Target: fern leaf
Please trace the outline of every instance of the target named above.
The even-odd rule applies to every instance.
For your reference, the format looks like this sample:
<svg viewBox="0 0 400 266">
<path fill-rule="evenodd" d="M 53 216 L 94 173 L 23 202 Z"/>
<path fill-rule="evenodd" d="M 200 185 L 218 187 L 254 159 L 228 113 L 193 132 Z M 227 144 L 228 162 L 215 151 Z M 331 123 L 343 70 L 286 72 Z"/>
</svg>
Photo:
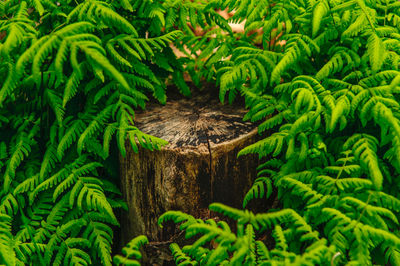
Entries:
<svg viewBox="0 0 400 266">
<path fill-rule="evenodd" d="M 19 208 L 19 206 L 18 202 L 16 198 L 13 194 L 7 194 L 7 195 L 2 197 L 0 207 L 0 213 L 2 214 L 6 214 L 11 217 L 16 214 Z"/>
<path fill-rule="evenodd" d="M 377 139 L 367 137 L 365 138 L 359 135 L 355 135 L 354 137 L 360 138 L 352 145 L 353 152 L 356 158 L 358 158 L 362 164 L 364 164 L 369 171 L 372 181 L 377 190 L 381 190 L 382 188 L 383 176 L 380 169 L 378 162 L 378 158 L 376 154 L 377 148 Z M 352 140 L 352 139 L 350 139 L 343 145 L 348 147 Z"/>
<path fill-rule="evenodd" d="M 17 168 L 21 163 L 29 154 L 31 151 L 31 144 L 29 139 L 23 134 L 22 134 L 18 137 L 17 141 L 11 151 L 11 155 L 8 161 L 7 160 L 7 165 L 3 178 L 4 178 L 3 189 L 4 191 L 8 191 L 10 187 L 12 181 L 15 177 L 15 173 Z"/>
<path fill-rule="evenodd" d="M 291 190 L 293 194 L 302 197 L 303 200 L 307 201 L 307 205 L 309 205 L 313 204 L 321 199 L 322 199 L 322 195 L 318 193 L 301 182 L 298 181 L 292 178 L 287 177 L 283 177 L 285 178 L 280 179 L 278 184 L 276 185 L 284 187 L 289 190 Z"/>
<path fill-rule="evenodd" d="M 13 241 L 13 237 L 11 231 L 11 225 L 12 219 L 8 215 L 1 213 L 0 214 L 0 231 L 1 235 L 0 240 L 0 253 L 1 263 L 5 263 L 7 265 L 16 265 L 16 255 L 14 250 L 13 250 L 11 242 Z"/>
<path fill-rule="evenodd" d="M 53 145 L 49 145 L 44 155 L 40 169 L 39 179 L 42 180 L 46 177 L 49 172 L 54 168 L 57 162 L 59 162 L 59 158 L 62 158 L 57 156 L 57 151 L 56 149 Z"/>
<path fill-rule="evenodd" d="M 239 210 L 225 205 L 220 203 L 213 203 L 209 205 L 209 209 L 216 212 L 221 213 L 235 220 L 240 220 L 240 222 L 244 224 L 250 222 L 254 221 L 254 214 L 250 212 L 246 211 Z M 255 226 L 256 230 L 258 227 L 256 224 Z"/>
<path fill-rule="evenodd" d="M 121 2 L 121 6 L 125 9 L 131 12 L 133 12 L 133 8 L 132 5 L 131 5 L 129 0 L 122 0 Z"/>
<path fill-rule="evenodd" d="M 367 18 L 365 14 L 359 14 L 356 19 L 342 34 L 342 39 L 345 38 L 357 36 L 362 30 L 367 27 Z"/>
<path fill-rule="evenodd" d="M 162 223 L 166 222 L 167 221 L 172 221 L 175 223 L 179 223 L 184 222 L 180 225 L 180 229 L 183 230 L 185 229 L 192 224 L 197 222 L 195 218 L 192 216 L 184 213 L 180 211 L 168 211 L 161 215 L 158 219 L 158 224 L 162 229 Z"/>
<path fill-rule="evenodd" d="M 95 221 L 97 220 L 92 221 L 88 223 L 82 236 L 83 238 L 90 239 L 92 247 L 95 248 L 96 252 L 95 256 L 100 258 L 102 265 L 111 266 L 111 260 L 112 262 L 111 253 L 111 247 L 113 232 L 109 226 L 101 222 Z"/>
<path fill-rule="evenodd" d="M 62 100 L 60 96 L 54 91 L 49 89 L 45 89 L 45 94 L 48 102 L 50 106 L 53 110 L 59 124 L 60 126 L 62 123 L 65 112 L 65 110 L 63 107 Z"/>
<path fill-rule="evenodd" d="M 272 193 L 272 183 L 270 179 L 265 177 L 260 177 L 256 179 L 254 183 L 250 189 L 246 194 L 243 200 L 243 208 L 245 208 L 249 202 L 253 199 L 258 198 L 263 198 L 264 196 L 268 199 Z"/>
<path fill-rule="evenodd" d="M 243 149 L 238 153 L 238 156 L 240 156 L 252 153 L 258 153 L 260 158 L 264 157 L 273 152 L 274 156 L 275 156 L 279 155 L 282 151 L 282 146 L 285 138 L 287 137 L 288 133 L 274 133 L 273 135 L 267 138 L 250 145 Z"/>
<path fill-rule="evenodd" d="M 398 75 L 394 78 L 390 84 L 390 88 L 393 89 L 400 85 L 400 74 Z"/>
<path fill-rule="evenodd" d="M 375 33 L 371 33 L 371 34 L 368 39 L 367 47 L 367 51 L 372 70 L 376 73 L 376 72 L 381 71 L 380 70 L 385 59 L 387 55 L 386 49 L 384 44 L 379 36 Z"/>
<path fill-rule="evenodd" d="M 67 130 L 64 134 L 59 143 L 57 149 L 57 154 L 59 158 L 62 158 L 66 149 L 71 146 L 72 143 L 76 141 L 79 135 L 85 130 L 86 126 L 84 122 L 82 120 L 78 119 L 79 120 L 75 120 L 72 124 L 70 124 Z"/>
<path fill-rule="evenodd" d="M 90 123 L 82 133 L 78 140 L 77 145 L 77 149 L 78 153 L 81 153 L 84 147 L 85 142 L 92 136 L 98 133 L 101 127 L 106 120 L 107 119 L 111 116 L 111 112 L 114 106 L 110 105 L 100 112 Z M 74 136 L 75 133 L 71 132 L 71 137 Z"/>
<path fill-rule="evenodd" d="M 78 87 L 83 77 L 81 73 L 83 72 L 83 64 L 80 64 L 78 68 L 79 69 L 74 69 L 74 70 L 70 77 L 69 77 L 67 82 L 65 86 L 62 102 L 62 107 L 65 108 L 66 104 L 75 96 L 78 91 Z"/>
<path fill-rule="evenodd" d="M 301 52 L 297 45 L 293 45 L 286 50 L 284 56 L 279 62 L 274 69 L 271 74 L 271 84 L 274 85 L 279 84 L 281 79 L 281 75 L 293 64 L 298 60 L 301 55 Z"/>
<path fill-rule="evenodd" d="M 312 37 L 314 38 L 317 34 L 320 28 L 321 23 L 322 19 L 323 18 L 327 15 L 329 11 L 328 8 L 326 1 L 318 1 L 313 11 L 312 26 Z"/>
<path fill-rule="evenodd" d="M 179 265 L 198 265 L 198 263 L 197 262 L 192 260 L 192 258 L 184 253 L 176 243 L 174 243 L 170 245 L 170 249 L 174 258 L 176 264 Z"/>
<path fill-rule="evenodd" d="M 130 87 L 123 76 L 108 60 L 100 51 L 82 43 L 79 46 L 81 50 L 85 52 L 91 59 L 94 62 L 104 69 L 108 74 L 118 82 L 122 85 L 121 86 L 127 90 L 130 90 Z"/>
<path fill-rule="evenodd" d="M 18 9 L 15 14 L 12 20 L 10 20 L 0 26 L 1 31 L 7 30 L 7 34 L 3 43 L 0 47 L 0 52 L 6 59 L 10 55 L 13 50 L 27 41 L 28 38 L 36 37 L 36 30 L 34 27 L 34 22 L 28 19 L 28 11 L 27 4 L 24 0 L 19 3 Z"/>
<path fill-rule="evenodd" d="M 347 96 L 342 96 L 338 99 L 337 103 L 332 111 L 331 118 L 331 120 L 328 128 L 328 132 L 333 132 L 339 119 L 344 116 L 345 117 L 349 114 L 351 106 L 350 107 L 350 102 Z"/>
<path fill-rule="evenodd" d="M 32 0 L 33 5 L 38 12 L 41 17 L 44 14 L 45 10 L 40 0 Z"/>
</svg>

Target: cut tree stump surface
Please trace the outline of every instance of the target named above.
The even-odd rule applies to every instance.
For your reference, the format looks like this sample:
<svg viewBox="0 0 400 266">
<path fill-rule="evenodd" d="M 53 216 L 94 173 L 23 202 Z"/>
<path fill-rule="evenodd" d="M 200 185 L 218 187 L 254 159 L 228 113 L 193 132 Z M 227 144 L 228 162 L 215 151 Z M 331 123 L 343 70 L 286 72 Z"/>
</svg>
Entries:
<svg viewBox="0 0 400 266">
<path fill-rule="evenodd" d="M 198 218 L 206 218 L 208 205 L 213 202 L 221 202 L 234 207 L 241 207 L 243 198 L 255 179 L 258 160 L 257 156 L 244 156 L 237 159 L 237 153 L 243 148 L 250 144 L 255 142 L 257 133 L 256 126 L 250 122 L 243 122 L 242 118 L 247 111 L 242 107 L 220 104 L 216 98 L 203 93 L 188 99 L 171 100 L 164 106 L 157 104 L 151 104 L 147 106 L 146 111 L 136 114 L 135 125 L 145 133 L 167 140 L 170 143 L 159 151 L 152 152 L 141 148 L 136 155 L 127 143 L 127 156 L 121 159 L 121 172 L 122 190 L 129 208 L 128 214 L 122 223 L 123 241 L 127 242 L 131 238 L 140 234 L 144 234 L 154 241 L 168 240 L 170 233 L 165 232 L 157 226 L 157 219 L 164 212 L 170 210 L 178 210 L 190 213 Z"/>
<path fill-rule="evenodd" d="M 148 106 L 146 112 L 136 115 L 136 126 L 146 133 L 152 135 L 162 138 L 169 142 L 168 149 L 195 150 L 201 152 L 209 152 L 208 145 L 214 145 L 237 139 L 255 129 L 254 123 L 241 121 L 247 110 L 234 106 L 221 104 L 215 99 L 210 99 L 209 95 L 199 96 L 190 99 L 183 99 L 176 101 L 168 102 L 165 106 L 155 105 Z"/>
</svg>

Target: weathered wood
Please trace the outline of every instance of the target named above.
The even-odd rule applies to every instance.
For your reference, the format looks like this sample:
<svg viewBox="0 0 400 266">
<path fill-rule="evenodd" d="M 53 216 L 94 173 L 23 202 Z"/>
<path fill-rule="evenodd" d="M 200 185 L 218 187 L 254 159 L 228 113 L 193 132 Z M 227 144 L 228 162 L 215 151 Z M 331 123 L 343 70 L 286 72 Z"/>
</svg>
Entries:
<svg viewBox="0 0 400 266">
<path fill-rule="evenodd" d="M 167 210 L 180 210 L 199 217 L 211 202 L 221 202 L 236 207 L 241 207 L 243 197 L 251 185 L 256 175 L 256 167 L 259 160 L 254 156 L 248 156 L 237 158 L 238 151 L 255 141 L 256 133 L 255 124 L 241 121 L 246 110 L 237 106 L 221 105 L 215 98 L 205 95 L 200 95 L 192 98 L 169 101 L 165 106 L 154 104 L 148 106 L 146 111 L 135 116 L 136 126 L 144 132 L 167 140 L 169 144 L 160 151 L 152 152 L 141 148 L 137 155 L 127 146 L 127 157 L 121 159 L 122 190 L 129 207 L 129 212 L 122 224 L 122 231 L 127 239 L 139 234 L 145 234 L 152 240 L 158 241 L 168 238 L 157 225 L 157 218 Z"/>
</svg>

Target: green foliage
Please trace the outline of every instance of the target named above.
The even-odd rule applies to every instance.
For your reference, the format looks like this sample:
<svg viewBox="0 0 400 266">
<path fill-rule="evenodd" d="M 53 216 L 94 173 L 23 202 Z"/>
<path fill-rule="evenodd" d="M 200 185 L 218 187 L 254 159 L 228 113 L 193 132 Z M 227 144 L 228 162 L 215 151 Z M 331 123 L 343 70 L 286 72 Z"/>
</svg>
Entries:
<svg viewBox="0 0 400 266">
<path fill-rule="evenodd" d="M 209 60 L 199 72 L 220 86 L 220 100 L 233 102 L 239 93 L 244 97 L 249 111 L 243 119 L 259 123 L 258 130 L 263 139 L 239 151 L 239 156 L 255 153 L 264 161 L 258 168 L 258 177 L 244 198 L 243 207 L 253 200 L 270 198 L 274 189 L 278 194 L 280 212 L 256 214 L 219 205 L 210 205 L 211 210 L 223 213 L 237 221 L 238 227 L 234 234 L 221 222 L 194 220 L 183 214 L 168 212 L 161 217 L 161 221 L 168 217 L 178 223 L 186 221 L 181 229 L 186 231 L 186 237 L 202 234 L 193 244 L 182 248 L 171 245 L 177 264 L 262 264 L 267 260 L 280 259 L 276 264 L 301 263 L 299 259 L 313 258 L 303 264 L 320 265 L 344 264 L 354 265 L 399 264 L 399 203 L 400 139 L 399 102 L 400 82 L 399 67 L 400 7 L 398 1 L 338 0 L 302 1 L 210 1 L 208 7 L 236 10 L 230 22 L 245 21 L 244 32 L 233 36 L 215 34 L 215 38 L 210 40 L 214 47 L 227 47 L 224 53 L 211 55 Z M 270 250 L 255 242 L 260 232 L 272 232 L 266 239 L 275 239 L 277 250 Z M 260 223 L 260 217 L 270 217 L 268 223 Z M 250 236 L 255 232 L 256 238 Z"/>
<path fill-rule="evenodd" d="M 198 220 L 184 213 L 173 211 L 167 212 L 159 218 L 159 224 L 171 219 L 175 222 L 183 222 L 187 225 L 180 228 L 185 231 L 186 238 L 191 238 L 200 235 L 194 243 L 181 248 L 175 243 L 169 245 L 177 265 L 278 265 L 328 265 L 333 255 L 334 247 L 327 245 L 327 240 L 319 237 L 317 232 L 312 230 L 305 220 L 294 211 L 290 209 L 256 215 L 250 212 L 236 209 L 217 203 L 212 203 L 209 208 L 213 211 L 224 214 L 237 222 L 236 234 L 234 233 L 225 221 L 215 222 L 212 218 L 206 221 Z M 274 247 L 268 250 L 266 240 L 274 241 Z"/>
<path fill-rule="evenodd" d="M 140 250 L 141 247 L 148 243 L 148 240 L 146 236 L 138 236 L 129 242 L 122 250 L 123 256 L 119 255 L 114 256 L 113 261 L 115 265 L 140 265 L 139 261 L 142 257 Z"/>
<path fill-rule="evenodd" d="M 297 57 L 290 58 L 290 64 L 284 61 L 293 46 L 289 45 L 291 34 L 283 34 L 281 38 L 287 39 L 284 56 L 276 62 L 276 69 L 285 64 L 285 75 L 280 82 L 270 83 L 271 90 L 254 88 L 245 84 L 240 88 L 251 110 L 245 118 L 255 121 L 264 120 L 259 127 L 260 134 L 269 128 L 273 133 L 262 140 L 242 150 L 239 154 L 257 153 L 262 158 L 269 158 L 259 168 L 260 176 L 268 176 L 257 179 L 244 201 L 245 206 L 251 199 L 264 198 L 264 188 L 276 187 L 282 207 L 296 210 L 313 228 L 317 229 L 340 254 L 335 260 L 352 264 L 390 263 L 395 264 L 398 256 L 390 247 L 396 250 L 400 240 L 397 235 L 399 214 L 392 200 L 399 196 L 397 180 L 399 159 L 395 154 L 399 147 L 398 140 L 398 69 L 398 51 L 391 44 L 397 43 L 398 26 L 389 22 L 389 13 L 398 15 L 399 8 L 385 9 L 397 4 L 397 1 L 316 1 L 303 6 L 302 15 L 295 14 L 293 26 L 298 29 L 297 35 L 304 39 L 311 38 L 315 46 L 314 51 L 309 44 L 298 46 Z M 275 69 L 269 73 L 273 82 L 275 73 L 280 70 Z M 294 64 L 302 64 L 302 69 L 298 68 Z"/>
<path fill-rule="evenodd" d="M 215 82 L 220 88 L 220 102 L 233 102 L 239 94 L 243 96 L 249 111 L 244 119 L 260 123 L 258 128 L 262 139 L 239 152 L 239 156 L 255 153 L 264 161 L 258 168 L 260 174 L 242 202 L 244 207 L 252 200 L 269 198 L 277 189 L 280 211 L 257 214 L 213 203 L 209 208 L 236 220 L 237 226 L 233 232 L 226 222 L 203 221 L 179 212 L 168 212 L 159 219 L 180 223 L 188 238 L 200 235 L 193 244 L 181 248 L 174 243 L 171 248 L 177 264 L 296 264 L 399 264 L 399 217 L 400 127 L 399 120 L 400 6 L 397 0 L 245 1 L 200 0 L 192 1 L 62 1 L 56 2 L 44 0 L 26 1 L 5 0 L 0 2 L 0 169 L 2 173 L 0 197 L 0 263 L 12 265 L 76 265 L 110 265 L 113 227 L 118 225 L 113 209 L 125 206 L 115 185 L 116 172 L 112 167 L 119 152 L 125 157 L 127 138 L 134 152 L 140 146 L 152 150 L 159 150 L 167 142 L 143 133 L 133 123 L 135 108 L 144 108 L 150 94 L 161 103 L 166 103 L 166 80 L 174 83 L 186 97 L 191 93 L 183 77 L 186 71 L 197 86 L 204 80 Z M 115 256 L 116 263 L 138 264 L 140 247 L 146 240 L 142 237 L 129 244 L 121 256 Z M 244 22 L 244 32 L 233 32 L 229 25 L 233 22 Z M 228 21 L 217 13 L 218 8 L 236 12 Z M 176 58 L 168 42 L 173 43 L 186 57 Z M 275 247 L 269 247 L 260 234 L 275 242 Z M 202 34 L 195 34 L 200 27 Z"/>
<path fill-rule="evenodd" d="M 0 223 L 1 227 L 0 248 L 0 264 L 13 265 L 112 265 L 111 251 L 114 227 L 119 225 L 114 213 L 114 208 L 126 208 L 126 204 L 121 200 L 118 184 L 118 152 L 125 156 L 127 140 L 134 151 L 138 152 L 138 145 L 151 150 L 158 150 L 168 142 L 141 132 L 133 123 L 136 108 L 144 108 L 149 94 L 162 103 L 166 101 L 165 85 L 171 74 L 183 76 L 178 62 L 169 45 L 175 39 L 181 38 L 182 32 L 174 29 L 175 23 L 165 18 L 171 3 L 167 2 L 154 3 L 150 1 L 49 1 L 45 0 L 25 1 L 6 0 L 0 3 L 0 157 Z M 128 245 L 125 261 L 130 262 L 139 257 L 132 258 Z"/>
</svg>

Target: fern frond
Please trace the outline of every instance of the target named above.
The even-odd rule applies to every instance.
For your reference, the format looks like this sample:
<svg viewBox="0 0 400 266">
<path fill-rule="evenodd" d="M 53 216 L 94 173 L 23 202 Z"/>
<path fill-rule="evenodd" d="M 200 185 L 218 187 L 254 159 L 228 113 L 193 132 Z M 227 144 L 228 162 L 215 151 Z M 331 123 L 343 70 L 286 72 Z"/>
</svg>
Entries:
<svg viewBox="0 0 400 266">
<path fill-rule="evenodd" d="M 97 257 L 100 258 L 102 265 L 111 266 L 111 260 L 112 262 L 111 253 L 111 246 L 113 234 L 112 230 L 109 226 L 102 222 L 98 221 L 92 217 L 91 221 L 87 225 L 83 234 L 82 237 L 86 239 L 89 239 L 91 244 L 92 248 L 94 248 L 92 256 L 93 258 Z"/>
<path fill-rule="evenodd" d="M 365 165 L 368 170 L 369 170 L 369 174 L 375 187 L 379 190 L 383 189 L 382 188 L 383 176 L 380 170 L 378 163 L 378 158 L 376 154 L 378 142 L 374 137 L 366 135 L 356 134 L 349 138 L 344 145 L 344 149 L 351 147 L 356 158 L 360 160 L 361 164 Z"/>
<path fill-rule="evenodd" d="M 64 107 L 63 106 L 61 96 L 59 95 L 54 91 L 46 88 L 44 93 L 46 97 L 44 98 L 47 99 L 49 105 L 53 110 L 59 124 L 60 125 L 61 125 L 64 117 L 65 111 Z"/>
<path fill-rule="evenodd" d="M 358 231 L 358 234 L 362 234 L 366 239 L 358 242 L 357 244 L 361 244 L 365 245 L 367 242 L 364 241 L 368 239 L 372 244 L 376 246 L 385 241 L 385 243 L 390 243 L 394 246 L 400 246 L 400 239 L 392 233 L 383 230 L 359 223 L 352 223 L 352 219 L 347 216 L 339 211 L 335 209 L 329 208 L 324 208 L 322 211 L 325 216 L 326 214 L 327 219 L 331 219 L 329 223 L 335 223 L 338 225 L 336 230 L 343 230 L 346 235 L 349 236 L 348 233 L 353 229 Z M 343 239 L 339 241 L 346 241 L 346 239 Z"/>
<path fill-rule="evenodd" d="M 15 177 L 16 170 L 17 168 L 28 155 L 29 157 L 29 155 L 31 151 L 31 140 L 24 134 L 20 134 L 18 137 L 16 142 L 13 146 L 11 150 L 9 160 L 8 158 L 6 169 L 3 178 L 4 179 L 3 188 L 4 191 L 8 191 L 10 187 L 12 181 Z"/>
<path fill-rule="evenodd" d="M 27 40 L 36 38 L 37 32 L 34 26 L 34 22 L 28 18 L 28 7 L 26 2 L 22 1 L 19 5 L 17 10 L 12 20 L 9 20 L 5 23 L 0 24 L 0 31 L 6 31 L 7 33 L 4 41 L 0 47 L 0 53 L 6 58 L 10 56 L 12 51 L 18 47 L 23 45 Z"/>
<path fill-rule="evenodd" d="M 240 156 L 252 153 L 258 153 L 260 158 L 264 157 L 273 152 L 274 157 L 275 156 L 279 155 L 282 151 L 283 145 L 285 140 L 289 133 L 285 132 L 278 132 L 280 133 L 275 133 L 271 136 L 246 147 L 246 148 L 242 149 L 238 154 L 238 156 Z"/>
<path fill-rule="evenodd" d="M 71 191 L 71 194 L 69 198 L 70 205 L 73 206 L 76 197 L 76 205 L 78 209 L 84 209 L 98 211 L 101 213 L 106 214 L 106 216 L 110 217 L 109 221 L 112 221 L 113 224 L 118 224 L 118 223 L 110 204 L 107 199 L 101 186 L 101 182 L 97 178 L 91 177 L 79 177 L 75 182 L 75 184 Z M 57 198 L 57 194 L 64 188 L 61 186 L 69 186 L 68 182 L 72 183 L 72 179 L 71 181 L 67 178 L 64 182 L 59 185 L 54 192 L 53 199 Z"/>
<path fill-rule="evenodd" d="M 320 28 L 322 19 L 323 18 L 329 13 L 329 6 L 327 2 L 325 1 L 318 1 L 315 6 L 313 10 L 312 27 L 312 37 L 314 38 L 317 34 Z"/>
<path fill-rule="evenodd" d="M 84 12 L 82 16 L 79 15 L 78 19 L 82 21 L 82 20 L 93 21 L 93 20 L 98 21 L 110 27 L 113 27 L 133 36 L 139 36 L 135 28 L 129 21 L 112 9 L 111 5 L 108 4 L 102 1 L 90 0 L 91 1 L 86 1 L 75 7 L 67 17 L 67 24 L 77 19 L 78 12 Z M 85 12 L 86 11 L 91 11 L 89 12 Z"/>
<path fill-rule="evenodd" d="M 132 129 L 127 132 L 131 145 L 131 146 L 135 152 L 138 152 L 137 143 L 136 145 L 137 142 L 143 147 L 152 151 L 155 150 L 159 150 L 164 146 L 168 144 L 168 142 L 159 138 L 145 134 L 135 127 L 132 128 Z"/>
<path fill-rule="evenodd" d="M 14 246 L 10 243 L 13 241 L 13 236 L 11 232 L 11 224 L 12 220 L 10 216 L 6 215 L 7 214 L 0 213 L 0 262 L 5 264 L 6 265 L 16 265 L 16 257 L 14 249 L 11 247 Z"/>
<path fill-rule="evenodd" d="M 125 256 L 118 255 L 114 256 L 113 261 L 114 264 L 119 265 L 140 265 L 139 261 L 142 257 L 140 250 L 141 247 L 148 243 L 148 240 L 146 236 L 139 236 L 132 239 L 122 250 L 122 254 Z M 173 253 L 173 254 L 175 258 L 175 254 Z"/>
<path fill-rule="evenodd" d="M 115 107 L 112 105 L 110 105 L 104 109 L 96 116 L 93 119 L 83 132 L 81 134 L 78 140 L 77 145 L 77 149 L 78 153 L 81 153 L 84 147 L 86 141 L 87 142 L 90 138 L 90 137 L 94 136 L 99 133 L 99 129 L 100 130 L 102 125 L 108 120 L 111 115 L 112 109 Z M 71 137 L 75 136 L 76 133 L 73 130 L 71 133 Z M 66 141 L 68 140 L 67 138 Z"/>
<path fill-rule="evenodd" d="M 345 197 L 341 199 L 342 203 L 353 207 L 353 208 L 357 209 L 360 213 L 364 210 L 364 215 L 367 221 L 367 217 L 374 217 L 374 222 L 372 223 L 376 223 L 379 228 L 383 229 L 388 230 L 388 228 L 387 224 L 384 220 L 383 218 L 385 218 L 389 221 L 394 222 L 392 223 L 398 224 L 398 221 L 396 217 L 392 212 L 385 208 L 373 206 L 374 205 L 369 205 L 355 198 L 351 197 Z M 363 217 L 359 220 L 363 221 L 364 217 Z"/>
<path fill-rule="evenodd" d="M 357 18 L 342 34 L 342 39 L 356 36 L 363 30 L 367 27 L 368 27 L 367 22 L 368 20 L 365 14 L 361 13 L 362 14 L 358 14 Z"/>
<path fill-rule="evenodd" d="M 162 223 L 172 220 L 175 223 L 179 223 L 183 222 L 180 227 L 181 230 L 185 230 L 188 226 L 197 222 L 197 220 L 192 216 L 179 211 L 169 211 L 165 213 L 158 218 L 158 224 L 162 229 Z"/>
<path fill-rule="evenodd" d="M 288 190 L 292 191 L 292 194 L 299 196 L 305 201 L 307 202 L 307 206 L 313 204 L 317 201 L 321 200 L 323 196 L 309 187 L 305 184 L 292 178 L 287 177 L 283 177 L 283 178 L 279 180 L 279 182 L 278 186 L 286 188 Z"/>
<path fill-rule="evenodd" d="M 253 222 L 254 218 L 254 214 L 246 210 L 243 211 L 232 208 L 220 203 L 213 203 L 209 205 L 209 209 L 213 211 L 221 213 L 227 216 L 244 224 L 245 223 L 249 223 Z M 255 228 L 257 228 L 256 225 Z"/>
<path fill-rule="evenodd" d="M 336 52 L 326 64 L 317 72 L 316 77 L 317 80 L 322 80 L 336 73 L 341 71 L 345 68 L 346 69 L 350 69 L 354 67 L 357 67 L 360 63 L 360 59 L 358 55 L 352 51 L 344 48 L 338 47 L 339 48 L 335 48 Z"/>
<path fill-rule="evenodd" d="M 253 185 L 252 186 L 248 191 L 245 196 L 243 200 L 243 208 L 245 208 L 250 201 L 254 199 L 259 199 L 264 198 L 268 199 L 272 193 L 272 183 L 270 178 L 264 177 L 260 177 L 255 180 Z"/>
<path fill-rule="evenodd" d="M 327 127 L 327 131 L 329 132 L 333 132 L 335 128 L 337 123 L 342 117 L 346 117 L 350 112 L 351 106 L 350 101 L 347 96 L 341 96 L 337 101 L 337 103 L 332 111 L 330 125 L 329 123 L 329 127 Z M 345 126 L 345 124 L 341 124 L 341 126 L 340 130 L 342 130 Z"/>
<path fill-rule="evenodd" d="M 292 45 L 287 47 L 284 57 L 281 59 L 274 69 L 271 74 L 271 85 L 276 85 L 280 83 L 282 74 L 291 66 L 297 62 L 302 54 L 301 50 L 300 49 L 297 45 L 292 44 Z"/>
<path fill-rule="evenodd" d="M 84 174 L 87 170 L 91 170 L 98 166 L 98 164 L 97 163 L 93 164 L 89 164 L 85 167 L 80 167 L 85 164 L 86 156 L 83 156 L 79 157 L 73 162 L 60 170 L 47 179 L 42 182 L 37 186 L 35 188 L 29 195 L 31 204 L 39 193 L 43 191 L 53 187 L 57 185 L 63 180 L 68 177 L 69 173 L 71 169 L 79 169 L 79 167 Z M 79 172 L 76 173 L 79 174 Z"/>
<path fill-rule="evenodd" d="M 184 253 L 176 243 L 172 243 L 170 246 L 170 249 L 174 258 L 176 265 L 181 265 L 179 266 L 188 265 L 198 265 L 198 263 L 197 262 L 192 260 L 192 258 Z"/>
<path fill-rule="evenodd" d="M 76 220 L 72 220 L 61 226 L 57 228 L 56 233 L 52 235 L 47 245 L 47 248 L 44 257 L 46 263 L 51 263 L 54 251 L 55 251 L 54 245 L 60 244 L 59 248 L 56 253 L 54 259 L 54 263 L 60 264 L 63 259 L 70 264 L 74 264 L 78 263 L 84 265 L 89 265 L 91 260 L 88 254 L 82 250 L 73 248 L 75 246 L 81 247 L 83 249 L 90 245 L 88 239 L 78 238 L 73 238 L 71 237 L 65 240 L 64 241 L 62 237 L 70 233 L 74 230 L 78 230 L 83 227 L 87 223 L 82 219 L 78 219 Z"/>
<path fill-rule="evenodd" d="M 367 52 L 371 66 L 373 72 L 377 72 L 382 69 L 381 68 L 384 61 L 387 55 L 387 52 L 384 44 L 380 37 L 375 33 L 371 33 L 371 34 L 368 39 L 367 44 Z"/>
<path fill-rule="evenodd" d="M 7 194 L 7 195 L 2 197 L 0 207 L 0 213 L 5 214 L 11 217 L 16 214 L 19 208 L 19 204 L 16 198 L 13 194 Z"/>
<path fill-rule="evenodd" d="M 83 77 L 82 73 L 85 66 L 84 63 L 80 63 L 77 69 L 74 69 L 73 73 L 70 76 L 67 81 L 63 95 L 62 103 L 62 107 L 65 108 L 66 104 L 75 96 L 78 91 L 78 88 Z"/>
</svg>

